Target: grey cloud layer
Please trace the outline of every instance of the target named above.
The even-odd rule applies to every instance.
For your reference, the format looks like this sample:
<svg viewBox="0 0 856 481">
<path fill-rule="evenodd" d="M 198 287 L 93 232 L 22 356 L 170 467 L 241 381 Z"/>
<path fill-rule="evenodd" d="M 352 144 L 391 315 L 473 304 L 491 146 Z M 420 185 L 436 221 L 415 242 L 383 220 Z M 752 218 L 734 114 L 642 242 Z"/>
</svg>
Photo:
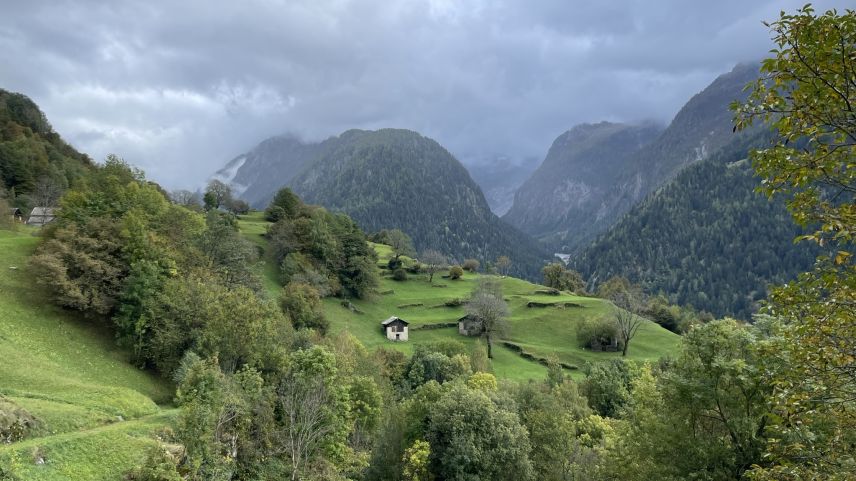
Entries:
<svg viewBox="0 0 856 481">
<path fill-rule="evenodd" d="M 561 1 L 348 0 L 160 1 L 134 2 L 8 1 L 0 21 L 0 87 L 29 94 L 46 112 L 57 130 L 77 147 L 98 159 L 113 151 L 146 170 L 151 177 L 171 187 L 196 185 L 219 166 L 265 137 L 289 131 L 316 140 L 350 128 L 402 127 L 417 130 L 440 141 L 462 160 L 487 158 L 496 153 L 518 158 L 543 156 L 555 136 L 578 122 L 606 120 L 634 121 L 651 118 L 665 123 L 688 98 L 736 62 L 761 58 L 771 46 L 761 21 L 801 5 L 802 1 L 615 1 L 583 2 Z"/>
</svg>

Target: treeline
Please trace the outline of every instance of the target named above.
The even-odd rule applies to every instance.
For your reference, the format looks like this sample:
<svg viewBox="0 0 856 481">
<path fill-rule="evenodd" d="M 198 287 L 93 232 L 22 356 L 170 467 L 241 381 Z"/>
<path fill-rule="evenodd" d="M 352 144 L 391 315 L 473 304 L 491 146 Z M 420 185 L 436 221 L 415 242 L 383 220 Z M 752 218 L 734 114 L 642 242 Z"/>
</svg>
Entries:
<svg viewBox="0 0 856 481">
<path fill-rule="evenodd" d="M 691 306 L 720 316 L 732 316 L 748 320 L 768 293 L 768 285 L 787 282 L 795 278 L 797 274 L 810 268 L 818 251 L 792 242 L 803 231 L 793 222 L 782 201 L 771 201 L 754 191 L 759 182 L 746 158 L 748 150 L 768 145 L 771 139 L 769 133 L 758 133 L 731 143 L 710 158 L 686 168 L 671 182 L 633 209 L 615 226 L 569 263 L 588 280 L 591 288 L 615 275 L 621 275 L 641 284 L 649 293 L 665 295 L 672 303 Z"/>
<path fill-rule="evenodd" d="M 59 137 L 36 104 L 24 95 L 0 89 L 0 198 L 10 207 L 16 207 L 26 211 L 35 206 L 53 207 L 63 192 L 78 178 L 92 168 L 92 162 L 87 156 L 76 151 Z"/>
<path fill-rule="evenodd" d="M 578 383 L 566 378 L 559 364 L 551 362 L 545 380 L 518 383 L 498 380 L 489 371 L 485 349 L 479 344 L 472 351 L 455 341 L 419 346 L 411 358 L 391 349 L 370 353 L 348 334 L 319 338 L 301 330 L 293 335 L 281 368 L 270 372 L 246 365 L 227 373 L 216 359 L 205 360 L 189 353 L 176 372 L 181 413 L 174 433 L 165 441 L 182 445 L 180 455 L 170 454 L 169 446 L 153 448 L 144 464 L 129 474 L 131 479 L 209 480 L 320 479 L 410 480 L 432 479 L 553 480 L 738 479 L 755 465 L 766 466 L 768 398 L 772 391 L 764 367 L 770 367 L 762 353 L 774 346 L 766 321 L 753 328 L 733 321 L 713 321 L 688 333 L 678 358 L 649 367 L 619 360 L 586 367 L 586 378 Z"/>
</svg>

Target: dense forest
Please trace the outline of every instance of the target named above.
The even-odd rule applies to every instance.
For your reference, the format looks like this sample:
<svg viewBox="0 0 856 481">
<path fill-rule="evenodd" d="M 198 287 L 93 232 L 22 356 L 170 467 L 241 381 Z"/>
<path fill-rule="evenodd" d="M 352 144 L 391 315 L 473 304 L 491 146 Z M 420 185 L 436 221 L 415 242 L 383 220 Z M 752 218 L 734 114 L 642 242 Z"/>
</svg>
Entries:
<svg viewBox="0 0 856 481">
<path fill-rule="evenodd" d="M 769 285 L 785 283 L 811 267 L 819 250 L 793 242 L 794 238 L 805 232 L 794 223 L 781 200 L 770 200 L 755 191 L 758 180 L 747 157 L 748 150 L 769 145 L 772 136 L 764 132 L 757 132 L 735 140 L 708 159 L 689 166 L 672 181 L 649 196 L 620 220 L 616 225 L 571 260 L 571 265 L 591 283 L 590 287 L 618 274 L 641 284 L 648 292 L 665 294 L 671 302 L 711 312 L 718 317 L 733 316 L 746 320 L 759 308 L 759 302 L 767 298 Z"/>
<path fill-rule="evenodd" d="M 24 95 L 0 90 L 0 188 L 5 191 L 2 196 L 10 206 L 27 210 L 32 207 L 53 205 L 63 191 L 92 166 L 90 159 L 77 151 L 60 138 L 36 104 Z"/>
<path fill-rule="evenodd" d="M 538 278 L 541 264 L 548 257 L 534 241 L 501 221 L 492 213 L 481 191 L 461 163 L 435 141 L 408 130 L 384 129 L 376 131 L 349 131 L 327 142 L 334 142 L 290 183 L 294 191 L 306 200 L 349 215 L 365 230 L 370 232 L 395 228 L 403 230 L 412 238 L 417 250 L 434 249 L 462 263 L 465 258 L 477 258 L 484 264 L 505 255 L 511 259 L 510 273 L 530 279 Z"/>
<path fill-rule="evenodd" d="M 669 181 L 685 167 L 704 159 L 732 141 L 732 114 L 729 110 L 729 103 L 745 97 L 744 86 L 758 76 L 758 63 L 737 64 L 731 71 L 719 76 L 703 90 L 688 100 L 664 130 L 655 125 L 629 125 L 606 123 L 580 125 L 556 138 L 541 167 L 522 186 L 515 197 L 515 203 L 504 218 L 519 229 L 538 238 L 556 252 L 575 253 L 613 225 L 627 212 L 652 192 Z"/>
</svg>

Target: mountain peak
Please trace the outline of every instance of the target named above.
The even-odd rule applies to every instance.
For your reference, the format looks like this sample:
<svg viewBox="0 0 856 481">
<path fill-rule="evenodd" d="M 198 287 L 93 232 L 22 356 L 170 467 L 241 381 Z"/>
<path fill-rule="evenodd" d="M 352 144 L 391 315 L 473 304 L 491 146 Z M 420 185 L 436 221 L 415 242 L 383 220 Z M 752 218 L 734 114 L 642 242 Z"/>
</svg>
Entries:
<svg viewBox="0 0 856 481">
<path fill-rule="evenodd" d="M 242 186 L 243 197 L 258 208 L 263 208 L 279 188 L 287 185 L 305 201 L 348 214 L 367 232 L 397 228 L 409 233 L 418 249 L 436 249 L 461 261 L 468 256 L 486 262 L 505 254 L 513 259 L 519 275 L 535 278 L 545 257 L 534 241 L 505 223 L 492 213 L 481 190 L 461 163 L 435 140 L 408 129 L 384 128 L 376 130 L 351 129 L 318 143 L 299 143 L 269 139 L 227 165 L 223 170 L 234 170 L 233 182 Z"/>
</svg>

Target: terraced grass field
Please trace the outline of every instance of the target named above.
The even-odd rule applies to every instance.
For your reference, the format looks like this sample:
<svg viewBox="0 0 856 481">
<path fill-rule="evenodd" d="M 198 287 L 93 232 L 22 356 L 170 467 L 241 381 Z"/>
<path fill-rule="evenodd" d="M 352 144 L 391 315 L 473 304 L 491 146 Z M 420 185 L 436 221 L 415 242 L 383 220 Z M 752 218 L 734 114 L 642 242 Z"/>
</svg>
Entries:
<svg viewBox="0 0 856 481">
<path fill-rule="evenodd" d="M 115 480 L 145 456 L 146 447 L 154 444 L 152 433 L 169 424 L 176 411 L 160 407 L 170 402 L 174 389 L 168 383 L 131 365 L 105 328 L 94 321 L 82 319 L 51 305 L 34 285 L 27 268 L 28 260 L 38 242 L 33 230 L 22 226 L 18 232 L 0 231 L 0 395 L 38 418 L 40 425 L 32 438 L 6 445 L 0 443 L 0 463 L 9 464 L 14 456 L 23 480 Z M 35 464 L 40 457 L 44 464 Z"/>
<path fill-rule="evenodd" d="M 371 299 L 351 301 L 354 309 L 343 306 L 340 298 L 324 299 L 324 310 L 334 332 L 348 330 L 368 348 L 387 347 L 411 353 L 416 345 L 439 340 L 455 340 L 472 344 L 481 340 L 459 335 L 456 326 L 425 330 L 426 326 L 455 322 L 466 313 L 464 307 L 445 307 L 446 302 L 455 299 L 466 299 L 477 283 L 480 274 L 467 273 L 459 280 L 443 278 L 444 273 L 437 273 L 430 284 L 426 274 L 410 275 L 407 281 L 394 281 L 384 267 L 391 255 L 389 246 L 374 244 L 379 256 L 378 266 L 382 276 L 378 294 Z M 581 368 L 588 362 L 598 362 L 621 356 L 620 352 L 594 352 L 578 347 L 576 339 L 577 327 L 582 320 L 612 315 L 613 305 L 601 299 L 563 293 L 557 296 L 536 293 L 545 288 L 523 280 L 508 277 L 501 280 L 505 296 L 511 310 L 510 332 L 505 340 L 514 343 L 533 356 L 543 358 L 554 356 L 563 363 Z M 653 361 L 677 352 L 680 337 L 647 320 L 630 345 L 627 357 L 632 360 Z M 498 342 L 494 343 L 492 368 L 499 377 L 519 380 L 544 378 L 547 368 Z M 395 342 L 387 340 L 380 327 L 380 322 L 394 315 L 410 322 L 409 342 Z M 241 231 L 259 245 L 264 245 L 265 221 L 256 213 L 241 219 Z M 271 295 L 278 295 L 279 288 L 276 282 L 276 269 L 268 265 L 260 267 L 267 278 L 266 285 Z M 553 305 L 545 307 L 527 307 L 530 302 Z M 569 372 L 576 378 L 582 377 L 580 368 Z"/>
</svg>

